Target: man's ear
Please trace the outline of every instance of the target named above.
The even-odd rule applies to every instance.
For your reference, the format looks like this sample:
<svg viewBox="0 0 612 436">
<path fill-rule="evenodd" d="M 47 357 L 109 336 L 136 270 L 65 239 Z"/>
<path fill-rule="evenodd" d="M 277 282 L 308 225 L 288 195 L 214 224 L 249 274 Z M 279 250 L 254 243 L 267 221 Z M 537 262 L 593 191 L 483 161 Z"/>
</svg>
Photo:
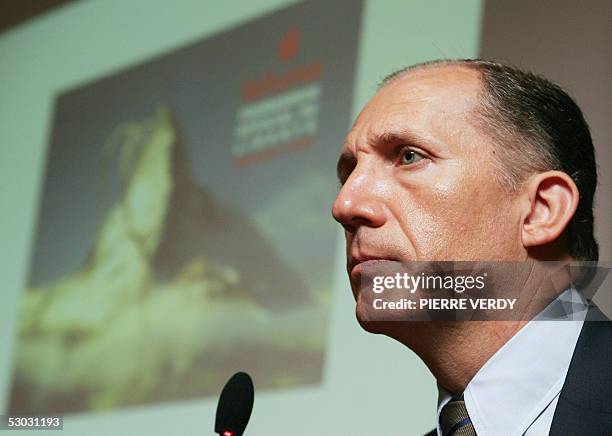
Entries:
<svg viewBox="0 0 612 436">
<path fill-rule="evenodd" d="M 574 182 L 569 175 L 560 171 L 548 171 L 543 173 L 539 173 L 531 177 L 525 185 L 530 204 L 530 208 L 526 210 L 522 225 L 522 243 L 525 248 L 540 246 L 553 242 L 559 238 L 571 220 L 576 210 L 579 199 L 579 192 Z"/>
</svg>

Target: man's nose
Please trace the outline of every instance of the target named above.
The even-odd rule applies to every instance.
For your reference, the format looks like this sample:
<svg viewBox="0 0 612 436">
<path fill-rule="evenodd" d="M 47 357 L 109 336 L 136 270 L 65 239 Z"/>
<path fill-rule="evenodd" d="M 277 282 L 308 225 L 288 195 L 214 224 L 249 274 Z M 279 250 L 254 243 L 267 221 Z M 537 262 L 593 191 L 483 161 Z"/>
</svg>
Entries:
<svg viewBox="0 0 612 436">
<path fill-rule="evenodd" d="M 363 176 L 353 174 L 342 187 L 335 200 L 332 209 L 332 214 L 335 220 L 339 222 L 347 231 L 355 231 L 359 226 L 378 227 L 382 226 L 386 220 L 382 200 L 376 194 L 373 181 Z"/>
</svg>

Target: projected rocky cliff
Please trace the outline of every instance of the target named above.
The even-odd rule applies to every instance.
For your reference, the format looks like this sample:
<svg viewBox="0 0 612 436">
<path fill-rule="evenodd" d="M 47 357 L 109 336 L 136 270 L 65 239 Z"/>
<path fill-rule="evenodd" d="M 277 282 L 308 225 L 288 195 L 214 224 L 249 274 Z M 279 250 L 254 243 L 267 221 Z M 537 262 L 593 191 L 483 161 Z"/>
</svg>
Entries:
<svg viewBox="0 0 612 436">
<path fill-rule="evenodd" d="M 149 119 L 125 124 L 113 132 L 111 146 L 117 148 L 122 187 L 120 197 L 105 216 L 90 251 L 81 268 L 54 281 L 30 289 L 24 296 L 11 413 L 42 412 L 64 412 L 105 408 L 215 394 L 233 365 L 236 370 L 250 366 L 258 368 L 256 376 L 259 388 L 285 387 L 319 381 L 324 335 L 320 329 L 325 307 L 290 269 L 250 221 L 194 183 L 189 174 L 186 151 L 175 123 L 166 107 L 159 107 Z"/>
<path fill-rule="evenodd" d="M 33 230 L 28 271 L 22 292 L 17 332 L 12 350 L 13 367 L 9 413 L 80 413 L 200 399 L 214 400 L 228 378 L 236 371 L 250 372 L 258 393 L 321 388 L 328 349 L 332 284 L 339 232 L 329 212 L 338 187 L 335 172 L 338 150 L 349 127 L 361 1 L 340 0 L 331 11 L 325 2 L 302 2 L 224 31 L 144 59 L 125 59 L 124 67 L 67 87 L 55 95 L 36 225 Z"/>
</svg>

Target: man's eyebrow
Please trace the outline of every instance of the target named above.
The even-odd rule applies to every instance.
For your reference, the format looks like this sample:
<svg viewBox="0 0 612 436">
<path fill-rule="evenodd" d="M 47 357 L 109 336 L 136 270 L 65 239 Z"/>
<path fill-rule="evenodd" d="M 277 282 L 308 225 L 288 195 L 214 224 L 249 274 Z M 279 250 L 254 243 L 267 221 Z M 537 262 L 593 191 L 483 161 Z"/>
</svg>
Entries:
<svg viewBox="0 0 612 436">
<path fill-rule="evenodd" d="M 431 142 L 411 130 L 405 129 L 406 130 L 388 131 L 377 133 L 376 132 L 372 133 L 368 136 L 368 143 L 374 147 L 379 146 L 400 144 L 411 145 L 423 145 Z"/>
<path fill-rule="evenodd" d="M 340 182 L 340 183 L 344 183 L 356 165 L 357 160 L 353 153 L 349 151 L 343 151 L 340 156 L 337 163 L 337 176 Z"/>
</svg>

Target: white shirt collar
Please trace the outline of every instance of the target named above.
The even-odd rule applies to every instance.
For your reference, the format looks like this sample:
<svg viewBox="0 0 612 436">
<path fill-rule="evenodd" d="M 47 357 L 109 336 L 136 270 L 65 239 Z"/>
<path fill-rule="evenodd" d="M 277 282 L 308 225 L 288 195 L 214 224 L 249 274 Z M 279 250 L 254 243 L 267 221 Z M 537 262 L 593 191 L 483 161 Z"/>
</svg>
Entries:
<svg viewBox="0 0 612 436">
<path fill-rule="evenodd" d="M 568 289 L 563 293 L 541 313 L 518 332 L 487 361 L 469 383 L 464 393 L 465 404 L 476 432 L 479 436 L 496 435 L 522 435 L 559 393 L 562 387 L 587 310 L 587 303 L 579 292 L 573 289 Z M 437 414 L 438 418 L 443 407 L 453 396 L 438 384 L 439 392 Z M 571 313 L 563 315 L 559 308 L 569 304 L 573 305 Z M 441 434 L 438 419 L 437 432 Z"/>
</svg>

